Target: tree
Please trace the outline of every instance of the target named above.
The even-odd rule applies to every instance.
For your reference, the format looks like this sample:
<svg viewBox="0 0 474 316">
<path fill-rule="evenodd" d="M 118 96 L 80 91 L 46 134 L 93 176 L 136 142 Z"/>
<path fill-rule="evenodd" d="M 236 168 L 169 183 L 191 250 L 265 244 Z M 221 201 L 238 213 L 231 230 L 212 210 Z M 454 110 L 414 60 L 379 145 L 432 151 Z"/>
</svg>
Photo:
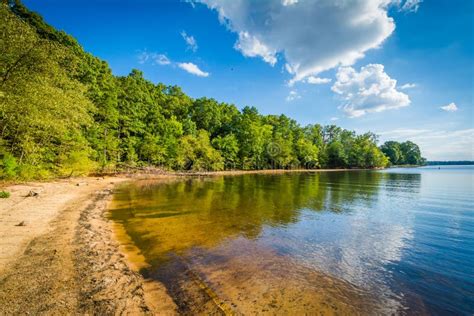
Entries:
<svg viewBox="0 0 474 316">
<path fill-rule="evenodd" d="M 241 169 L 262 169 L 266 167 L 265 156 L 265 150 L 268 149 L 268 145 L 271 141 L 272 131 L 272 126 L 263 123 L 259 114 L 256 108 L 245 107 L 242 112 L 242 116 L 239 123 L 238 130 L 238 136 L 240 147 L 239 157 L 242 164 Z"/>
<path fill-rule="evenodd" d="M 384 143 L 381 147 L 382 152 L 387 156 L 390 161 L 391 164 L 394 165 L 401 164 L 405 159 L 405 158 L 402 153 L 399 143 L 394 141 L 389 141 Z"/>
<path fill-rule="evenodd" d="M 403 154 L 405 164 L 415 165 L 419 165 L 421 164 L 423 160 L 421 156 L 421 152 L 418 146 L 414 143 L 410 141 L 407 141 L 400 144 L 400 148 Z"/>
<path fill-rule="evenodd" d="M 61 157 L 68 157 L 74 152 L 82 152 L 89 160 L 89 145 L 83 136 L 83 129 L 92 123 L 89 113 L 94 111 L 94 106 L 85 95 L 85 87 L 80 83 L 72 79 L 62 66 L 63 62 L 72 55 L 66 48 L 41 38 L 24 22 L 11 13 L 7 7 L 0 5 L 0 14 L 2 22 L 0 26 L 1 41 L 0 50 L 0 121 L 2 145 L 15 157 L 19 165 L 18 172 L 28 169 L 42 169 L 50 173 L 58 171 L 57 167 L 61 160 L 66 163 L 71 160 L 62 160 Z"/>
<path fill-rule="evenodd" d="M 296 143 L 296 154 L 299 161 L 302 167 L 309 169 L 315 169 L 320 167 L 319 160 L 319 151 L 318 147 L 309 140 L 305 138 L 300 138 Z"/>
<path fill-rule="evenodd" d="M 420 165 L 424 164 L 426 160 L 421 156 L 421 152 L 419 148 L 414 142 L 408 141 L 401 143 L 394 141 L 386 141 L 380 148 L 384 154 L 388 157 L 392 165 Z"/>
<path fill-rule="evenodd" d="M 223 170 L 224 166 L 223 160 L 219 152 L 211 146 L 208 133 L 203 130 L 199 130 L 197 136 L 191 135 L 184 136 L 180 139 L 177 160 L 177 168 L 185 170 L 201 171 L 218 170 Z"/>
<path fill-rule="evenodd" d="M 334 168 L 339 167 L 343 167 L 343 168 L 347 167 L 347 158 L 345 150 L 343 144 L 339 141 L 334 141 L 328 145 L 327 150 L 328 160 L 328 164 L 329 166 Z"/>
<path fill-rule="evenodd" d="M 238 153 L 239 151 L 239 144 L 237 138 L 234 134 L 230 134 L 223 136 L 218 136 L 212 140 L 212 144 L 221 154 L 224 160 L 225 169 L 238 169 L 239 165 Z"/>
</svg>

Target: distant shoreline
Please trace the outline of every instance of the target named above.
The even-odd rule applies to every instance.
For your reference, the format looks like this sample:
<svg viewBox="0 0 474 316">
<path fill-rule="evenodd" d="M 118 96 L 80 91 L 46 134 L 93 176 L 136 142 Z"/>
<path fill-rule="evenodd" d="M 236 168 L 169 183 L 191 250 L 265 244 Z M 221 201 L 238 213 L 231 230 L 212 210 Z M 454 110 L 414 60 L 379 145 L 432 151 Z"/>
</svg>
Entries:
<svg viewBox="0 0 474 316">
<path fill-rule="evenodd" d="M 474 161 L 427 161 L 426 165 L 430 166 L 437 165 L 474 165 Z"/>
</svg>

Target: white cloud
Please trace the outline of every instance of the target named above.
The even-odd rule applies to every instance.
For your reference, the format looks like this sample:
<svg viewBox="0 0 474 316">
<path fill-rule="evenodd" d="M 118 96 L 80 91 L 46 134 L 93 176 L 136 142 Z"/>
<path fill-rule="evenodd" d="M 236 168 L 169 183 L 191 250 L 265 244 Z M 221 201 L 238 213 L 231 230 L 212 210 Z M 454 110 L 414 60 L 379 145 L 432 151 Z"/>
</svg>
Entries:
<svg viewBox="0 0 474 316">
<path fill-rule="evenodd" d="M 351 67 L 340 67 L 336 76 L 336 81 L 331 89 L 336 93 L 339 94 L 344 102 L 342 108 L 349 117 L 359 117 L 368 113 L 379 112 L 391 109 L 398 109 L 409 105 L 411 101 L 407 95 L 401 92 L 396 90 L 396 81 L 388 76 L 384 71 L 384 66 L 380 64 L 370 64 L 361 68 L 360 73 Z"/>
<path fill-rule="evenodd" d="M 260 56 L 266 62 L 273 66 L 274 66 L 277 61 L 276 55 L 276 51 L 270 49 L 262 43 L 254 36 L 251 35 L 247 32 L 239 32 L 239 41 L 235 43 L 235 48 L 241 51 L 244 56 L 249 57 L 253 57 Z"/>
<path fill-rule="evenodd" d="M 340 119 L 337 117 L 332 117 L 331 116 L 330 121 L 336 121 Z"/>
<path fill-rule="evenodd" d="M 290 6 L 295 4 L 298 3 L 298 0 L 282 0 L 282 5 L 286 6 Z"/>
<path fill-rule="evenodd" d="M 286 101 L 289 102 L 296 100 L 301 98 L 301 97 L 296 90 L 292 90 L 288 93 L 290 94 L 286 97 Z"/>
<path fill-rule="evenodd" d="M 430 160 L 474 160 L 474 129 L 465 129 L 448 131 L 437 129 L 433 130 L 429 129 L 399 129 L 388 131 L 377 132 L 382 142 L 390 140 L 404 141 L 409 140 L 414 142 L 419 145 L 423 156 Z"/>
<path fill-rule="evenodd" d="M 171 62 L 167 56 L 163 54 L 160 54 L 152 52 L 143 51 L 138 55 L 138 59 L 140 64 L 144 64 L 148 62 L 150 62 L 153 64 L 163 65 L 167 65 L 171 64 Z"/>
<path fill-rule="evenodd" d="M 405 84 L 401 86 L 400 85 L 400 89 L 404 90 L 411 89 L 416 87 L 418 86 L 414 83 L 409 83 Z"/>
<path fill-rule="evenodd" d="M 450 112 L 455 112 L 459 109 L 458 108 L 456 104 L 452 102 L 453 103 L 447 104 L 449 105 L 441 106 L 440 108 L 445 111 Z"/>
<path fill-rule="evenodd" d="M 166 55 L 162 54 L 157 54 L 159 55 L 154 56 L 153 61 L 154 59 L 154 62 L 160 65 L 169 65 L 171 62 Z"/>
<path fill-rule="evenodd" d="M 210 73 L 203 71 L 196 65 L 190 62 L 174 62 L 169 59 L 166 55 L 152 52 L 142 51 L 138 56 L 138 62 L 141 64 L 150 63 L 153 65 L 169 65 L 174 67 L 176 66 L 194 75 L 201 77 L 209 77 Z"/>
<path fill-rule="evenodd" d="M 401 8 L 402 11 L 413 12 L 417 12 L 422 1 L 423 0 L 406 0 L 402 7 Z"/>
<path fill-rule="evenodd" d="M 312 84 L 323 84 L 330 83 L 332 80 L 329 78 L 323 78 L 312 76 L 310 76 L 306 78 L 306 82 Z"/>
<path fill-rule="evenodd" d="M 277 61 L 277 55 L 282 54 L 289 67 L 285 67 L 293 76 L 290 85 L 307 77 L 335 67 L 352 65 L 355 61 L 363 57 L 366 51 L 380 47 L 384 40 L 390 36 L 396 27 L 392 18 L 388 16 L 387 10 L 390 5 L 397 4 L 399 0 L 355 0 L 351 1 L 335 0 L 302 1 L 290 0 L 277 1 L 273 0 L 262 0 L 258 1 L 246 0 L 198 0 L 218 12 L 220 21 L 232 31 L 238 34 L 238 41 L 234 46 L 246 56 L 253 57 L 260 57 L 269 64 L 274 65 Z"/>
<path fill-rule="evenodd" d="M 182 69 L 194 75 L 202 77 L 208 77 L 210 74 L 207 72 L 202 71 L 198 66 L 192 63 L 188 62 L 189 63 L 177 63 L 177 66 Z"/>
<path fill-rule="evenodd" d="M 187 45 L 187 49 L 192 50 L 190 51 L 196 52 L 198 48 L 197 42 L 193 36 L 189 35 L 184 31 L 182 31 L 181 34 Z"/>
</svg>

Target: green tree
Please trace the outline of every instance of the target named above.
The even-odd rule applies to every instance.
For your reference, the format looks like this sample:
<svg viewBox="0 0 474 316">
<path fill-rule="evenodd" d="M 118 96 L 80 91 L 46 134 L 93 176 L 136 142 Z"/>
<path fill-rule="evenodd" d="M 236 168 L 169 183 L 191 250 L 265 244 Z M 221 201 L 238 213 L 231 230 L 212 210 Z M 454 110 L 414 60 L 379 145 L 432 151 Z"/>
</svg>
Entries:
<svg viewBox="0 0 474 316">
<path fill-rule="evenodd" d="M 319 150 L 316 144 L 312 143 L 311 141 L 304 138 L 300 138 L 296 143 L 296 151 L 297 157 L 302 167 L 310 169 L 315 169 L 320 167 L 319 160 Z"/>
<path fill-rule="evenodd" d="M 224 162 L 219 152 L 211 146 L 208 133 L 203 130 L 199 130 L 196 136 L 192 135 L 187 135 L 180 138 L 178 155 L 176 160 L 178 168 L 185 170 L 202 171 L 223 170 L 224 166 Z"/>
<path fill-rule="evenodd" d="M 400 147 L 400 143 L 393 141 L 386 141 L 381 147 L 382 152 L 389 158 L 390 164 L 395 165 L 399 164 L 403 164 L 405 158 Z"/>
<path fill-rule="evenodd" d="M 212 144 L 221 154 L 224 160 L 225 169 L 238 169 L 239 165 L 238 153 L 239 151 L 239 144 L 237 138 L 234 134 L 230 134 L 223 136 L 218 136 L 212 140 Z"/>
<path fill-rule="evenodd" d="M 0 50 L 0 122 L 2 143 L 18 161 L 20 172 L 24 165 L 28 165 L 54 173 L 61 157 L 74 152 L 88 152 L 89 146 L 84 138 L 83 129 L 93 123 L 88 113 L 94 111 L 94 106 L 85 96 L 85 86 L 70 78 L 61 64 L 70 57 L 70 52 L 63 47 L 52 42 L 41 38 L 23 21 L 19 19 L 9 11 L 8 7 L 0 5 L 1 24 L 0 29 L 1 39 Z"/>
<path fill-rule="evenodd" d="M 423 160 L 421 156 L 421 152 L 418 146 L 414 143 L 410 141 L 407 141 L 400 144 L 400 148 L 403 154 L 405 164 L 418 165 L 422 164 Z"/>
<path fill-rule="evenodd" d="M 421 152 L 419 148 L 414 142 L 408 141 L 401 143 L 394 141 L 386 141 L 380 148 L 384 154 L 388 157 L 392 165 L 423 165 L 426 160 L 421 156 Z"/>
<path fill-rule="evenodd" d="M 239 154 L 242 165 L 241 169 L 262 169 L 266 167 L 265 153 L 272 138 L 272 126 L 263 123 L 257 109 L 253 107 L 245 107 L 242 112 L 242 116 L 239 123 L 238 130 L 238 137 L 240 145 L 240 150 Z"/>
<path fill-rule="evenodd" d="M 334 168 L 341 167 L 345 168 L 348 164 L 345 148 L 341 142 L 336 140 L 336 141 L 331 142 L 327 147 L 328 166 Z"/>
</svg>

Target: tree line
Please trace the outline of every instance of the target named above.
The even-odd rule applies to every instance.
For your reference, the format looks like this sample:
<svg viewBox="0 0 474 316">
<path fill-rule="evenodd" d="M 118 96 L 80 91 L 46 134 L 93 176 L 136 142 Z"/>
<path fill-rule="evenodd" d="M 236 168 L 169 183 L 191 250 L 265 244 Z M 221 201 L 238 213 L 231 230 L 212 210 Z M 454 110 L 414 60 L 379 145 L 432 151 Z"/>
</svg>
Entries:
<svg viewBox="0 0 474 316">
<path fill-rule="evenodd" d="M 373 168 L 386 166 L 392 156 L 383 148 L 377 148 L 377 136 L 372 133 L 358 134 L 333 125 L 323 126 L 316 124 L 301 126 L 294 120 L 284 115 L 261 115 L 255 107 L 246 107 L 240 110 L 234 105 L 207 98 L 194 99 L 186 95 L 179 87 L 153 83 L 145 79 L 141 71 L 133 69 L 128 76 L 114 76 L 107 63 L 86 52 L 73 37 L 46 24 L 40 15 L 30 11 L 18 1 L 4 1 L 0 5 L 0 130 L 0 178 L 16 178 L 27 179 L 86 174 L 92 171 L 106 172 L 132 166 L 155 166 L 169 170 L 202 170 L 290 168 Z"/>
<path fill-rule="evenodd" d="M 423 165 L 426 163 L 426 159 L 421 156 L 421 152 L 418 146 L 414 143 L 410 141 L 402 142 L 402 143 L 394 141 L 386 141 L 381 147 L 382 152 L 386 155 L 389 159 L 390 164 L 395 165 Z"/>
</svg>

